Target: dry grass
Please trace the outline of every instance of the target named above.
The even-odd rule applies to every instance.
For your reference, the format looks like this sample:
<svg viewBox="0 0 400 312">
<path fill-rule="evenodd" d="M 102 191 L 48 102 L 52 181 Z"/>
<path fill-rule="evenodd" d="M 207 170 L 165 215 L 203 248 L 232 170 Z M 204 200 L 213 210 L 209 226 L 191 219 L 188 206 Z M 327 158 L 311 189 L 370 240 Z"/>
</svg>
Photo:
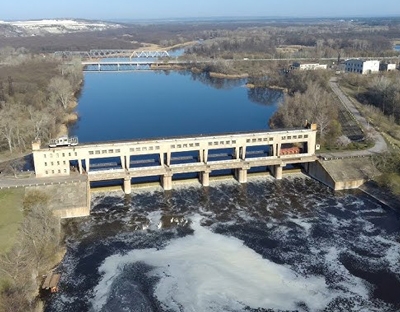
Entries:
<svg viewBox="0 0 400 312">
<path fill-rule="evenodd" d="M 0 254 L 6 252 L 13 244 L 18 231 L 19 225 L 23 218 L 22 210 L 21 210 L 24 193 L 24 188 L 14 189 L 0 190 Z"/>
</svg>

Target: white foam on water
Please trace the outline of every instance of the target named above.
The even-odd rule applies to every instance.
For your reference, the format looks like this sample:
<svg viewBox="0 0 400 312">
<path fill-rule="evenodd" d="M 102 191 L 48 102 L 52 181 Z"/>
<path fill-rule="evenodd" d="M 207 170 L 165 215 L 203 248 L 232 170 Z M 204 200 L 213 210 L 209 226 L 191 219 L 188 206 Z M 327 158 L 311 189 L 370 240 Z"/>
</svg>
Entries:
<svg viewBox="0 0 400 312">
<path fill-rule="evenodd" d="M 107 301 L 112 283 L 126 264 L 142 262 L 155 268 L 148 274 L 160 278 L 155 288 L 155 295 L 162 304 L 164 309 L 169 309 L 175 311 L 189 311 L 223 311 L 242 309 L 247 306 L 254 308 L 267 308 L 289 310 L 300 309 L 296 304 L 300 302 L 306 303 L 311 312 L 324 308 L 333 298 L 342 294 L 328 288 L 323 277 L 312 277 L 306 278 L 298 275 L 286 266 L 276 264 L 262 257 L 251 249 L 245 246 L 241 240 L 214 233 L 200 225 L 200 216 L 195 216 L 192 220 L 193 235 L 173 240 L 162 250 L 152 249 L 135 250 L 123 255 L 114 255 L 107 258 L 99 268 L 102 277 L 99 283 L 95 288 L 92 304 L 94 310 L 99 311 Z"/>
</svg>

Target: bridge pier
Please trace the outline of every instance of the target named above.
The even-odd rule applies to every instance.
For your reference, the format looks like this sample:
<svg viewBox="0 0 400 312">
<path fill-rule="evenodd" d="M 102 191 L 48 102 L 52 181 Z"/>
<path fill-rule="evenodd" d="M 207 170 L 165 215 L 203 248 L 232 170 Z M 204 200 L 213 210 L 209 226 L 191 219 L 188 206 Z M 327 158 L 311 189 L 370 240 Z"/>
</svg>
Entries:
<svg viewBox="0 0 400 312">
<path fill-rule="evenodd" d="M 78 170 L 79 168 L 79 173 L 82 174 L 83 174 L 82 161 L 81 159 L 78 159 L 78 168 L 79 166 Z"/>
<path fill-rule="evenodd" d="M 205 171 L 200 173 L 200 179 L 203 186 L 208 187 L 209 185 L 209 176 L 211 171 Z"/>
<path fill-rule="evenodd" d="M 162 186 L 164 190 L 171 190 L 172 188 L 172 173 L 168 173 L 162 176 Z"/>
<path fill-rule="evenodd" d="M 235 170 L 235 176 L 239 183 L 247 183 L 247 169 L 240 168 Z"/>
<path fill-rule="evenodd" d="M 132 187 L 131 186 L 131 179 L 130 177 L 126 177 L 125 179 L 124 177 L 124 183 L 123 187 L 125 195 L 126 194 L 131 194 Z"/>
<path fill-rule="evenodd" d="M 283 167 L 285 166 L 279 165 L 274 165 L 276 166 L 271 166 L 271 170 L 275 178 L 275 179 L 280 180 L 282 179 L 283 173 Z"/>
</svg>

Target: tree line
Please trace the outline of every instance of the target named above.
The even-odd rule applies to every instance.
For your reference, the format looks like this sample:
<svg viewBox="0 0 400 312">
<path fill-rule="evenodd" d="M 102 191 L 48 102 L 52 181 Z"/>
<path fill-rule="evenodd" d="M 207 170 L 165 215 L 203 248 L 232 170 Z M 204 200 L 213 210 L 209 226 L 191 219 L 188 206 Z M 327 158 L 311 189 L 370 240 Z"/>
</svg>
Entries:
<svg viewBox="0 0 400 312">
<path fill-rule="evenodd" d="M 26 194 L 22 207 L 16 207 L 24 210 L 24 218 L 20 226 L 15 245 L 7 252 L 0 255 L 0 312 L 19 312 L 40 311 L 41 304 L 37 297 L 42 275 L 47 273 L 48 268 L 55 265 L 58 260 L 57 255 L 61 253 L 60 240 L 60 232 L 61 230 L 59 218 L 54 216 L 48 205 L 51 198 L 48 194 L 40 191 L 32 190 Z"/>
<path fill-rule="evenodd" d="M 72 60 L 68 64 L 49 56 L 45 57 L 15 50 L 11 48 L 0 49 L 0 60 L 5 63 L 0 72 L 0 151 L 23 152 L 30 148 L 31 142 L 37 138 L 47 141 L 60 133 L 60 126 L 68 121 L 68 116 L 71 112 L 70 106 L 75 100 L 75 93 L 79 90 L 83 77 L 80 60 Z"/>
</svg>

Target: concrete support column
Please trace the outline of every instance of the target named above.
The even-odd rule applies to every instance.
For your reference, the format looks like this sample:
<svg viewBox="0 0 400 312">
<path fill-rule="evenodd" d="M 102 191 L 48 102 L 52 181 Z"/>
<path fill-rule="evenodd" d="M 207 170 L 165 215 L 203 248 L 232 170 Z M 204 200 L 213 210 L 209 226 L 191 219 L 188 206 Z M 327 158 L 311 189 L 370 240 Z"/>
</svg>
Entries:
<svg viewBox="0 0 400 312">
<path fill-rule="evenodd" d="M 125 164 L 126 166 L 125 162 L 125 158 L 122 154 L 120 157 L 120 160 L 122 169 L 125 169 L 126 168 Z"/>
<path fill-rule="evenodd" d="M 200 173 L 201 181 L 201 182 L 203 186 L 208 187 L 209 185 L 209 177 L 210 171 L 205 171 Z"/>
<path fill-rule="evenodd" d="M 86 170 L 87 174 L 88 173 L 90 169 L 90 160 L 91 159 L 87 158 L 85 160 Z"/>
<path fill-rule="evenodd" d="M 206 163 L 208 162 L 208 149 L 204 149 L 203 152 L 203 162 Z"/>
<path fill-rule="evenodd" d="M 169 150 L 166 154 L 166 165 L 169 166 L 171 165 L 171 153 Z"/>
<path fill-rule="evenodd" d="M 234 149 L 235 159 L 239 159 L 240 157 L 240 147 L 237 147 Z"/>
<path fill-rule="evenodd" d="M 242 169 L 239 168 L 238 170 L 237 168 L 235 172 L 236 178 L 237 179 L 239 183 L 247 183 L 247 169 Z"/>
<path fill-rule="evenodd" d="M 199 152 L 199 162 L 203 163 L 204 161 L 204 154 L 202 149 L 200 149 Z"/>
<path fill-rule="evenodd" d="M 166 173 L 166 174 L 162 176 L 162 186 L 164 190 L 171 190 L 172 188 L 172 173 Z"/>
<path fill-rule="evenodd" d="M 124 179 L 124 183 L 123 187 L 125 195 L 126 194 L 131 194 L 131 178 L 129 177 L 125 177 Z"/>
<path fill-rule="evenodd" d="M 240 156 L 242 160 L 245 160 L 246 158 L 246 146 L 242 146 L 244 147 L 241 147 L 241 154 Z"/>
<path fill-rule="evenodd" d="M 273 152 L 273 156 L 278 156 L 280 155 L 281 145 L 282 144 L 278 143 L 274 145 Z"/>
<path fill-rule="evenodd" d="M 125 169 L 129 170 L 130 168 L 130 155 L 125 155 Z"/>
<path fill-rule="evenodd" d="M 159 156 L 160 165 L 163 166 L 164 166 L 164 153 L 160 153 Z"/>
<path fill-rule="evenodd" d="M 78 159 L 78 168 L 79 166 L 78 170 L 79 168 L 79 173 L 82 174 L 83 174 L 82 161 L 81 159 Z"/>
<path fill-rule="evenodd" d="M 274 175 L 275 179 L 280 180 L 282 179 L 283 171 L 283 166 L 279 165 L 275 165 L 274 168 Z"/>
</svg>

